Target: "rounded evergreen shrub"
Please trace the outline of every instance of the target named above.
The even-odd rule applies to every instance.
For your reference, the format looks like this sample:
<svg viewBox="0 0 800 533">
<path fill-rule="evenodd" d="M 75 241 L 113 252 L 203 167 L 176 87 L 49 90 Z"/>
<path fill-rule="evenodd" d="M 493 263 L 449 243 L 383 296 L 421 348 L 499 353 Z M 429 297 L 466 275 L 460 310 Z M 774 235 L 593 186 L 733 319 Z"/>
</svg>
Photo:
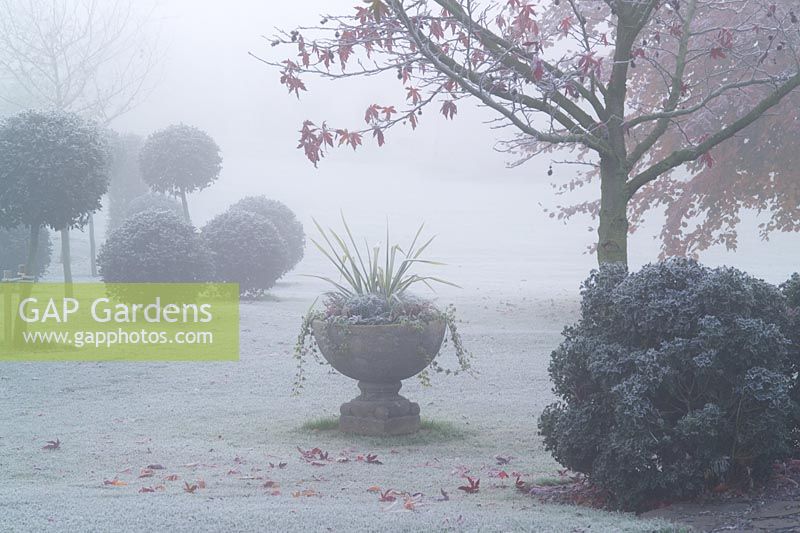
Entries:
<svg viewBox="0 0 800 533">
<path fill-rule="evenodd" d="M 559 401 L 545 408 L 538 424 L 547 448 L 562 465 L 587 475 L 591 481 L 609 492 L 612 504 L 629 509 L 641 509 L 659 500 L 692 497 L 717 484 L 758 481 L 769 475 L 772 463 L 788 451 L 792 405 L 787 361 L 791 351 L 786 336 L 787 303 L 776 287 L 731 268 L 708 269 L 692 261 L 676 259 L 646 266 L 630 276 L 622 266 L 608 266 L 592 273 L 582 288 L 582 311 L 579 323 L 564 330 L 564 341 L 552 355 L 550 373 Z"/>
<path fill-rule="evenodd" d="M 185 222 L 183 218 L 170 211 L 151 209 L 136 214 L 129 218 L 117 229 L 112 232 L 101 248 L 98 257 L 98 263 L 103 281 L 109 283 L 138 282 L 191 283 L 208 281 L 211 273 L 210 256 L 205 248 L 199 235 L 193 227 Z"/>
<path fill-rule="evenodd" d="M 18 273 L 20 265 L 25 265 L 28 257 L 29 229 L 23 225 L 9 229 L 0 229 L 0 275 L 5 270 L 11 270 L 14 275 Z M 38 278 L 46 272 L 51 260 L 52 246 L 49 231 L 45 228 L 40 228 L 35 270 L 32 274 Z"/>
<path fill-rule="evenodd" d="M 150 210 L 163 210 L 171 212 L 183 218 L 183 212 L 180 203 L 175 199 L 163 194 L 150 192 L 136 197 L 126 206 L 124 214 L 125 219 L 129 218 L 139 213 Z"/>
<path fill-rule="evenodd" d="M 795 402 L 795 406 L 793 442 L 796 454 L 800 453 L 800 274 L 796 273 L 780 286 L 789 306 L 789 324 L 787 336 L 792 343 L 792 352 L 790 358 L 790 371 L 794 381 L 792 392 L 792 397 Z"/>
<path fill-rule="evenodd" d="M 783 283 L 780 288 L 786 297 L 790 306 L 794 308 L 800 308 L 800 273 L 795 273 L 790 278 L 790 279 Z"/>
<path fill-rule="evenodd" d="M 268 219 L 256 213 L 237 209 L 230 209 L 208 222 L 202 231 L 203 238 L 213 257 L 215 279 L 224 282 L 239 283 L 241 294 L 246 297 L 257 297 L 273 286 L 284 273 L 287 262 L 287 246 L 276 226 Z"/>
<path fill-rule="evenodd" d="M 304 256 L 305 242 L 305 235 L 303 226 L 291 209 L 281 202 L 262 196 L 252 196 L 244 198 L 231 206 L 231 210 L 241 210 L 251 212 L 260 215 L 273 223 L 287 247 L 286 262 L 283 269 L 283 273 L 290 271 L 297 265 Z"/>
</svg>

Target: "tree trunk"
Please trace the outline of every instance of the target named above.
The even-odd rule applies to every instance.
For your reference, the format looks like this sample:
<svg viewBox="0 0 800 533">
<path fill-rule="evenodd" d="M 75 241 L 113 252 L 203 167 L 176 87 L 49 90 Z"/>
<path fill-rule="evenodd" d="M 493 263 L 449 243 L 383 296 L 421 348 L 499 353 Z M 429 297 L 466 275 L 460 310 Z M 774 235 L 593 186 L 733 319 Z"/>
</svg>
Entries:
<svg viewBox="0 0 800 533">
<path fill-rule="evenodd" d="M 182 205 L 184 213 L 185 218 L 187 222 L 187 223 L 191 224 L 191 220 L 189 212 L 187 199 L 185 190 L 181 190 L 180 195 Z"/>
<path fill-rule="evenodd" d="M 599 264 L 620 263 L 627 265 L 628 261 L 627 251 L 628 231 L 626 177 L 617 161 L 606 158 L 601 158 L 601 198 L 599 219 L 597 255 Z"/>
<path fill-rule="evenodd" d="M 30 234 L 28 246 L 28 254 L 25 269 L 25 275 L 37 277 L 38 271 L 36 263 L 39 241 L 40 226 L 36 224 L 32 224 L 30 227 Z"/>
<path fill-rule="evenodd" d="M 72 297 L 72 281 L 73 283 L 71 267 L 70 244 L 69 228 L 65 228 L 60 231 L 61 235 L 61 249 L 65 288 L 65 293 L 68 297 Z"/>
<path fill-rule="evenodd" d="M 88 223 L 89 227 L 90 251 L 91 273 L 91 277 L 97 277 L 96 250 L 95 232 L 95 228 L 93 214 L 90 214 Z"/>
</svg>

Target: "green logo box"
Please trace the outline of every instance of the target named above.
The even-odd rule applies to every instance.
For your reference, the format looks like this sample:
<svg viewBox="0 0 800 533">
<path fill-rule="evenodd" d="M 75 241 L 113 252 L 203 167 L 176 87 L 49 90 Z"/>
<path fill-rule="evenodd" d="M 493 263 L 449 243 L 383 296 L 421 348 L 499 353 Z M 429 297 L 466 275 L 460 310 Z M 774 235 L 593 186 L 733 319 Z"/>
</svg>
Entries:
<svg viewBox="0 0 800 533">
<path fill-rule="evenodd" d="M 239 284 L 178 284 L 138 283 L 126 284 L 78 283 L 70 285 L 55 283 L 26 283 L 9 282 L 0 284 L 0 361 L 239 361 Z"/>
</svg>

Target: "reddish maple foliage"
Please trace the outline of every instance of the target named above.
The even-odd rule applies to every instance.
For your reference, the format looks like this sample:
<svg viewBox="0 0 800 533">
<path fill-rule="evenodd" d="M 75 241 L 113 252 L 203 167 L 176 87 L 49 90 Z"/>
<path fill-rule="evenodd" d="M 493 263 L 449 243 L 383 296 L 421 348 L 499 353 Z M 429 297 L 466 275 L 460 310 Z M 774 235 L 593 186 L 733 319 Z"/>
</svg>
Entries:
<svg viewBox="0 0 800 533">
<path fill-rule="evenodd" d="M 473 99 L 495 112 L 518 133 L 504 142 L 519 164 L 541 154 L 551 154 L 554 163 L 575 164 L 578 171 L 559 188 L 562 193 L 600 180 L 600 200 L 561 208 L 551 216 L 565 218 L 584 212 L 599 219 L 597 251 L 600 262 L 627 261 L 627 236 L 651 209 L 666 209 L 667 222 L 662 235 L 666 254 L 692 254 L 718 242 L 733 247 L 741 208 L 770 211 L 771 219 L 762 226 L 762 232 L 800 230 L 800 184 L 791 169 L 797 150 L 781 150 L 798 129 L 795 89 L 800 86 L 798 17 L 793 2 L 766 0 L 437 0 L 428 1 L 368 0 L 349 13 L 325 17 L 316 25 L 278 34 L 272 46 L 288 45 L 297 51 L 285 61 L 258 58 L 280 69 L 281 81 L 293 95 L 307 90 L 302 76 L 313 74 L 331 79 L 392 73 L 402 86 L 397 101 L 368 104 L 362 127 L 338 128 L 308 120 L 301 126 L 299 146 L 316 166 L 333 146 L 361 147 L 366 136 L 383 146 L 387 131 L 398 124 L 417 128 L 423 108 L 433 104 L 447 120 L 457 117 L 459 99 Z"/>
</svg>

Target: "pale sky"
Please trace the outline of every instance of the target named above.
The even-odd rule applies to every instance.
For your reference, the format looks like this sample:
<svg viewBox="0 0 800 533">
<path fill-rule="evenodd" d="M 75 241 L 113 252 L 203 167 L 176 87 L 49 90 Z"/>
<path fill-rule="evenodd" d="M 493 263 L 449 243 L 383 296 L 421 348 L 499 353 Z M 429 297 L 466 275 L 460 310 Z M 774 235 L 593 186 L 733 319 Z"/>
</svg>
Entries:
<svg viewBox="0 0 800 533">
<path fill-rule="evenodd" d="M 295 52 L 287 48 L 271 48 L 261 35 L 272 36 L 275 28 L 317 23 L 321 12 L 350 12 L 358 0 L 305 0 L 301 2 L 181 0 L 158 0 L 156 18 L 164 51 L 158 85 L 143 105 L 117 121 L 115 128 L 145 134 L 180 121 L 204 128 L 220 143 L 225 161 L 221 181 L 190 199 L 196 222 L 203 222 L 246 194 L 266 194 L 283 201 L 297 211 L 308 227 L 311 216 L 333 221 L 340 209 L 377 230 L 388 215 L 400 228 L 413 228 L 422 220 L 435 221 L 445 241 L 468 243 L 478 256 L 521 254 L 535 261 L 548 256 L 585 274 L 596 263 L 584 250 L 596 237 L 591 219 L 578 219 L 567 227 L 546 217 L 540 205 L 570 204 L 600 194 L 597 185 L 570 197 L 555 197 L 546 174 L 550 161 L 546 155 L 515 169 L 505 168 L 509 157 L 492 149 L 499 135 L 482 121 L 493 117 L 488 111 L 461 101 L 456 121 L 446 121 L 434 107 L 424 114 L 417 132 L 398 127 L 387 134 L 387 145 L 378 149 L 369 138 L 357 153 L 345 148 L 335 150 L 315 169 L 296 148 L 299 128 L 305 119 L 351 128 L 362 124 L 364 111 L 369 104 L 402 104 L 405 94 L 395 77 L 334 81 L 305 77 L 309 90 L 299 101 L 278 83 L 279 73 L 248 56 L 248 51 L 280 61 Z M 702 258 L 710 264 L 726 263 L 745 268 L 776 281 L 800 265 L 799 235 L 779 235 L 767 246 L 759 241 L 754 223 L 742 227 L 740 253 L 732 254 L 716 249 Z M 637 265 L 658 258 L 657 223 L 631 238 L 631 263 Z M 570 178 L 570 168 L 557 166 L 555 178 Z"/>
</svg>

